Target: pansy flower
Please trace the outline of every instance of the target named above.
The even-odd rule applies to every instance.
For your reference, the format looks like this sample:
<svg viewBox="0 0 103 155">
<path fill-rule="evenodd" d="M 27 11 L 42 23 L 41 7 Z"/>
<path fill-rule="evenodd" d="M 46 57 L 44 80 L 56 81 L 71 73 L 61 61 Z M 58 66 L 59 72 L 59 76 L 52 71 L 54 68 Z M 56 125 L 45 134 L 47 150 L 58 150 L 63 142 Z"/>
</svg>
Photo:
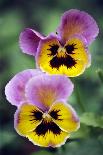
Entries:
<svg viewBox="0 0 103 155">
<path fill-rule="evenodd" d="M 66 12 L 65 12 L 61 18 L 61 20 L 60 24 L 57 29 L 56 34 L 52 33 L 46 37 L 42 35 L 34 30 L 30 29 L 29 28 L 23 31 L 20 35 L 20 46 L 23 52 L 27 54 L 35 56 L 37 67 L 39 67 L 41 70 L 46 72 L 50 74 L 60 74 L 65 75 L 69 77 L 74 77 L 79 75 L 83 73 L 86 68 L 90 66 L 91 60 L 91 56 L 88 50 L 88 46 L 92 43 L 98 34 L 99 30 L 99 29 L 95 21 L 88 13 L 74 9 L 73 9 Z"/>
<path fill-rule="evenodd" d="M 10 82 L 6 85 L 5 92 L 8 101 L 12 104 L 18 107 L 14 117 L 14 126 L 17 132 L 22 136 L 26 137 L 35 144 L 40 146 L 47 147 L 51 146 L 52 147 L 57 147 L 65 143 L 66 139 L 70 137 L 71 132 L 72 132 L 76 131 L 79 127 L 79 120 L 77 115 L 74 109 L 68 104 L 67 103 L 67 99 L 71 94 L 73 90 L 73 85 L 71 81 L 66 77 L 61 75 L 52 75 L 54 76 L 44 74 L 37 70 L 34 70 L 30 69 L 19 73 L 12 78 Z"/>
</svg>

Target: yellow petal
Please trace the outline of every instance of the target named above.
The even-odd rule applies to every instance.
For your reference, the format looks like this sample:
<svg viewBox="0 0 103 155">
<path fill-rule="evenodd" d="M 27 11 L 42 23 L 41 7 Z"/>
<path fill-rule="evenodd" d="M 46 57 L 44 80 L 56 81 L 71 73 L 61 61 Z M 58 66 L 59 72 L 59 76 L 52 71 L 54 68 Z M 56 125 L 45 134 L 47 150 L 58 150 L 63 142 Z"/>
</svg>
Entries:
<svg viewBox="0 0 103 155">
<path fill-rule="evenodd" d="M 56 126 L 58 125 L 54 125 L 52 121 L 51 122 L 46 122 L 44 125 L 41 125 L 41 124 L 33 131 L 27 134 L 26 137 L 36 145 L 42 146 L 45 147 L 49 147 L 49 146 L 53 147 L 57 147 L 64 144 L 66 140 L 70 135 L 67 132 L 63 131 L 58 127 Z M 48 123 L 50 124 L 51 123 L 51 125 L 48 125 Z"/>
<path fill-rule="evenodd" d="M 45 71 L 48 71 L 52 69 L 50 65 L 50 62 L 56 53 L 58 49 L 59 48 L 55 48 L 53 51 L 53 54 L 51 49 L 54 45 L 55 46 L 59 47 L 60 45 L 59 41 L 55 38 L 53 36 L 52 40 L 51 38 L 49 38 L 44 41 L 45 40 L 41 41 L 41 45 L 39 51 L 40 49 L 40 52 L 37 57 L 37 63 L 40 67 L 41 68 Z"/>
<path fill-rule="evenodd" d="M 19 109 L 19 110 L 16 111 L 15 116 L 15 128 L 19 134 L 24 135 L 29 132 L 34 130 L 37 126 L 38 125 L 41 123 L 42 119 L 42 117 L 43 113 L 34 105 L 27 104 L 23 104 Z"/>
<path fill-rule="evenodd" d="M 49 112 L 50 116 L 54 119 L 53 120 L 61 129 L 70 133 L 77 130 L 78 129 L 80 124 L 79 121 L 78 117 L 76 113 L 71 106 L 65 103 L 65 104 L 62 102 L 57 102 L 59 103 L 55 103 L 51 108 Z"/>
<path fill-rule="evenodd" d="M 66 42 L 65 46 L 70 45 L 74 45 L 74 51 L 69 55 L 73 57 L 71 58 L 74 58 L 75 61 L 76 59 L 78 64 L 79 60 L 81 62 L 85 65 L 89 64 L 88 63 L 88 55 L 86 50 L 87 50 L 85 46 L 87 45 L 84 45 L 84 42 L 78 38 L 74 37 L 76 38 L 73 38 Z"/>
<path fill-rule="evenodd" d="M 52 40 L 47 39 L 46 41 L 41 43 L 41 45 L 39 49 L 39 53 L 37 59 L 38 66 L 44 71 L 50 74 L 62 74 L 70 77 L 74 77 L 79 75 L 83 73 L 87 66 L 89 62 L 89 56 L 86 50 L 87 50 L 83 41 L 77 37 L 73 38 L 72 38 L 66 42 L 66 43 L 63 48 L 56 39 L 50 39 Z M 66 50 L 66 46 L 68 45 L 72 45 L 73 44 L 75 45 L 75 49 L 70 53 L 68 54 Z M 52 53 L 50 47 L 53 47 L 54 45 L 58 46 L 57 51 L 55 46 L 54 50 L 55 49 L 53 54 L 53 51 Z"/>
</svg>

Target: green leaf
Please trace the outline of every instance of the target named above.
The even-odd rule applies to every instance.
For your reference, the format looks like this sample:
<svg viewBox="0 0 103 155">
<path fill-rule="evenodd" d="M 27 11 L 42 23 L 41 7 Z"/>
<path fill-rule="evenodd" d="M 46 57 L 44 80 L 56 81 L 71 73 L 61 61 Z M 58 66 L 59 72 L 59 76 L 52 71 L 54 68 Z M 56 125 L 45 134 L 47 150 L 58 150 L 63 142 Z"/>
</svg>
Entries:
<svg viewBox="0 0 103 155">
<path fill-rule="evenodd" d="M 88 112 L 86 112 L 80 116 L 80 122 L 88 126 L 98 127 L 103 128 L 103 115 L 101 115 L 90 112 L 86 113 Z"/>
<path fill-rule="evenodd" d="M 81 124 L 79 130 L 78 130 L 75 132 L 71 133 L 71 137 L 69 138 L 74 139 L 84 139 L 84 138 L 89 136 L 90 129 L 88 128 L 89 127 L 84 124 Z"/>
</svg>

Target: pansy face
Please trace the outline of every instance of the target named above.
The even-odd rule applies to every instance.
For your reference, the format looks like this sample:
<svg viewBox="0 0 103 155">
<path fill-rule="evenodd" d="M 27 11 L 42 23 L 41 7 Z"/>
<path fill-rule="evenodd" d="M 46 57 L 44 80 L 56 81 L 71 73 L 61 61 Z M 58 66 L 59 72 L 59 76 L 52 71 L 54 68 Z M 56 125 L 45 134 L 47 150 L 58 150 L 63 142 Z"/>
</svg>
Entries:
<svg viewBox="0 0 103 155">
<path fill-rule="evenodd" d="M 70 133 L 78 129 L 79 127 L 79 122 L 78 118 L 76 114 L 71 107 L 66 104 L 62 102 L 56 102 L 56 103 L 52 105 L 51 109 L 48 111 L 43 112 L 34 105 L 28 104 L 23 104 L 18 110 L 15 114 L 15 128 L 20 135 L 25 136 L 35 144 L 46 147 L 52 146 L 50 147 L 57 147 L 65 143 L 66 139 L 70 136 Z"/>
<path fill-rule="evenodd" d="M 5 89 L 5 93 L 8 100 L 18 108 L 15 114 L 14 121 L 14 126 L 17 132 L 21 135 L 28 138 L 31 141 L 35 144 L 40 146 L 47 147 L 51 146 L 52 147 L 57 147 L 65 143 L 66 139 L 70 136 L 70 133 L 76 131 L 79 127 L 79 121 L 78 117 L 76 113 L 71 106 L 66 103 L 68 96 L 70 96 L 73 90 L 73 85 L 71 81 L 67 78 L 63 76 L 53 75 L 55 76 L 50 76 L 40 72 L 41 71 L 33 70 L 26 70 L 16 75 L 7 85 Z"/>
<path fill-rule="evenodd" d="M 71 76 L 76 76 L 82 73 L 87 66 L 89 58 L 88 57 L 86 46 L 84 41 L 78 37 L 76 37 L 72 38 L 65 43 L 65 45 L 61 45 L 59 41 L 58 41 L 56 37 L 51 35 L 45 39 L 40 41 L 40 44 L 38 49 L 38 53 L 36 59 L 36 61 L 39 67 L 43 70 L 51 74 L 62 74 L 66 75 L 70 77 Z"/>
<path fill-rule="evenodd" d="M 32 55 L 36 57 L 36 63 L 39 68 L 44 71 L 50 74 L 60 74 L 65 75 L 70 77 L 74 77 L 79 75 L 83 73 L 86 68 L 90 66 L 91 62 L 91 56 L 88 50 L 88 46 L 92 43 L 98 34 L 99 30 L 99 29 L 96 22 L 95 21 L 88 13 L 74 9 L 65 12 L 61 18 L 60 24 L 57 29 L 56 32 L 58 32 L 54 35 L 48 35 L 48 37 L 45 37 L 41 35 L 35 31 L 31 29 L 28 29 L 21 33 L 20 38 L 20 46 L 23 51 L 24 52 L 28 54 Z"/>
</svg>

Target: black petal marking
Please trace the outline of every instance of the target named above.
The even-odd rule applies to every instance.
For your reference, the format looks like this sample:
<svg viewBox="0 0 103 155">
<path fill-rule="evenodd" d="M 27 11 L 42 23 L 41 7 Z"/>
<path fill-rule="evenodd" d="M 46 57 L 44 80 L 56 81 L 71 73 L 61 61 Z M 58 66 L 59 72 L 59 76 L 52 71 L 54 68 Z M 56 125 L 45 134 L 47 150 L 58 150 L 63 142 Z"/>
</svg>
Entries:
<svg viewBox="0 0 103 155">
<path fill-rule="evenodd" d="M 74 66 L 74 68 L 76 64 L 76 60 L 75 60 L 69 55 L 65 56 L 67 57 L 59 57 L 55 56 L 50 62 L 50 66 L 53 68 L 55 68 L 59 69 L 60 66 L 64 65 L 68 68 L 70 68 Z"/>
<path fill-rule="evenodd" d="M 55 44 L 51 45 L 49 45 L 50 47 L 50 49 L 47 49 L 51 51 L 51 52 L 52 53 L 47 55 L 53 56 L 57 54 L 57 49 L 58 51 L 59 46 Z"/>
<path fill-rule="evenodd" d="M 60 130 L 59 126 L 57 126 L 54 122 L 50 121 L 52 122 L 42 121 L 43 122 L 39 125 L 37 127 L 35 130 L 36 134 L 39 136 L 43 136 L 49 131 L 50 131 L 54 134 L 56 135 L 61 133 L 61 128 Z"/>
<path fill-rule="evenodd" d="M 69 54 L 74 54 L 73 51 L 78 48 L 75 48 L 75 45 L 77 44 L 72 44 L 70 45 L 65 46 L 66 52 Z"/>
<path fill-rule="evenodd" d="M 42 120 L 42 118 L 43 114 L 39 111 L 34 111 L 30 112 L 33 113 L 29 116 L 34 116 L 34 119 L 30 120 L 31 121 L 35 120 L 39 121 L 37 120 Z"/>
<path fill-rule="evenodd" d="M 50 116 L 56 120 L 63 120 L 58 118 L 60 117 L 58 116 L 62 116 L 57 113 L 61 110 L 54 110 L 50 112 Z"/>
</svg>

